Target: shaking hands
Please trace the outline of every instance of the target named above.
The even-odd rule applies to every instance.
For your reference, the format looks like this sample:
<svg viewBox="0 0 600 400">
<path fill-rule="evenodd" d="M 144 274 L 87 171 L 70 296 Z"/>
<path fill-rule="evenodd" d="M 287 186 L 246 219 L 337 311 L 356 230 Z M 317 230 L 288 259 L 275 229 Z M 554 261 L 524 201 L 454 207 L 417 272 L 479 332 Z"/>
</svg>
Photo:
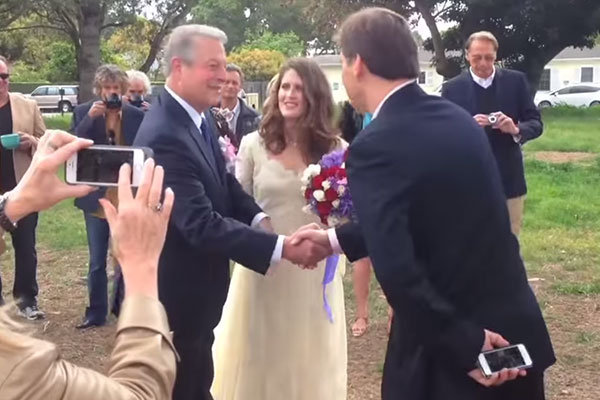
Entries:
<svg viewBox="0 0 600 400">
<path fill-rule="evenodd" d="M 300 228 L 295 233 L 284 240 L 283 251 L 282 257 L 304 269 L 312 269 L 316 268 L 318 262 L 333 254 L 327 231 L 322 229 L 319 225 L 313 223 Z"/>
</svg>

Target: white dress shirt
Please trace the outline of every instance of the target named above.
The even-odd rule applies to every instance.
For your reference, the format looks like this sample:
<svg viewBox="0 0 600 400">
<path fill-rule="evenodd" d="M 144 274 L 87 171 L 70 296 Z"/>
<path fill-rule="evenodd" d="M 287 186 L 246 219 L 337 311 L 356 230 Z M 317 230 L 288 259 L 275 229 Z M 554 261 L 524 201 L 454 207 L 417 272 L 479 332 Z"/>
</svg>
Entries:
<svg viewBox="0 0 600 400">
<path fill-rule="evenodd" d="M 202 136 L 201 124 L 206 123 L 204 113 L 200 113 L 187 102 L 166 85 L 165 84 L 165 89 L 184 109 L 188 114 Z M 285 236 L 279 235 L 276 245 L 271 258 L 271 265 L 279 263 L 282 259 L 283 245 Z M 261 212 L 252 219 L 251 227 L 256 228 L 263 219 L 268 217 L 267 213 Z"/>
<path fill-rule="evenodd" d="M 495 76 L 495 71 L 496 73 L 495 67 L 493 67 L 493 71 L 490 77 L 486 78 L 482 78 L 478 76 L 474 73 L 472 68 L 469 69 L 471 76 L 475 83 L 476 83 L 485 89 L 489 88 L 493 83 Z"/>
</svg>

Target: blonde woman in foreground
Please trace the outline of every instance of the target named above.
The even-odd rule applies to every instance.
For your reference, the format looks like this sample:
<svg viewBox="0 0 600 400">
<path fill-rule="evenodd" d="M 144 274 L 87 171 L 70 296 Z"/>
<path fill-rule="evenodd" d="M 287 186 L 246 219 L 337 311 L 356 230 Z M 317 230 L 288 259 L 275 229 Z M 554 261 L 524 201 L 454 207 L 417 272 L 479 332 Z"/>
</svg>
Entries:
<svg viewBox="0 0 600 400">
<path fill-rule="evenodd" d="M 134 199 L 130 187 L 130 166 L 121 167 L 119 182 L 119 207 L 118 212 L 107 200 L 101 200 L 109 223 L 117 257 L 122 267 L 127 290 L 117 329 L 115 345 L 110 358 L 107 376 L 72 364 L 62 359 L 54 344 L 19 333 L 20 327 L 11 321 L 5 308 L 0 309 L 0 398 L 26 400 L 132 399 L 143 400 L 170 398 L 175 379 L 176 359 L 165 311 L 158 300 L 157 267 L 174 199 L 173 191 L 166 189 L 164 204 L 160 203 L 164 171 L 160 166 L 155 168 L 153 160 L 148 160 L 145 166 L 143 180 Z M 61 131 L 48 131 L 42 139 L 29 169 L 17 187 L 2 199 L 0 213 L 14 223 L 32 212 L 45 210 L 64 199 L 88 195 L 94 189 L 86 186 L 69 186 L 59 180 L 57 170 L 72 154 L 91 145 L 91 141 L 80 139 Z"/>
</svg>

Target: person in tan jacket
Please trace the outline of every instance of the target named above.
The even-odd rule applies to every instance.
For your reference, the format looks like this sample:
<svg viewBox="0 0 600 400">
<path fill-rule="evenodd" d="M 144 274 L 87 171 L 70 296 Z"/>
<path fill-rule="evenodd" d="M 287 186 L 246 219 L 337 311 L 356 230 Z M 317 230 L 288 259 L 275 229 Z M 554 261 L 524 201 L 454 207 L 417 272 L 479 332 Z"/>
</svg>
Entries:
<svg viewBox="0 0 600 400">
<path fill-rule="evenodd" d="M 9 93 L 9 85 L 10 73 L 7 61 L 4 57 L 0 56 L 0 135 L 18 133 L 20 137 L 20 145 L 15 149 L 0 148 L 0 194 L 12 190 L 21 179 L 29 166 L 38 144 L 39 138 L 45 133 L 45 126 L 40 112 L 35 101 L 16 93 Z M 37 299 L 38 287 L 36 279 L 37 265 L 37 258 L 35 236 L 38 218 L 37 213 L 32 213 L 21 221 L 18 229 L 11 233 L 12 241 L 15 252 L 15 277 L 13 289 L 13 296 L 19 307 L 20 315 L 30 320 L 40 319 L 44 317 L 44 313 L 38 309 Z M 2 294 L 2 283 L 0 278 L 0 304 L 3 303 Z"/>
<path fill-rule="evenodd" d="M 116 253 L 121 265 L 126 286 L 126 294 L 118 324 L 115 346 L 111 355 L 107 376 L 72 364 L 62 359 L 54 344 L 33 338 L 15 331 L 15 325 L 7 315 L 6 307 L 0 308 L 0 399 L 7 400 L 130 400 L 170 399 L 175 380 L 176 358 L 165 311 L 158 299 L 157 275 L 158 261 L 163 246 L 174 197 L 170 188 L 164 192 L 164 203 L 160 203 L 164 172 L 160 166 L 155 168 L 153 160 L 148 160 L 145 166 L 144 177 L 134 199 L 130 186 L 130 166 L 122 166 L 119 181 L 119 210 L 105 199 L 101 200 L 109 223 Z M 48 131 L 41 141 L 30 168 L 14 190 L 0 197 L 0 226 L 8 230 L 14 228 L 14 223 L 30 213 L 46 209 L 66 198 L 84 196 L 94 191 L 91 187 L 65 185 L 56 175 L 58 168 L 75 152 L 92 144 L 89 140 L 79 139 L 61 131 Z"/>
</svg>

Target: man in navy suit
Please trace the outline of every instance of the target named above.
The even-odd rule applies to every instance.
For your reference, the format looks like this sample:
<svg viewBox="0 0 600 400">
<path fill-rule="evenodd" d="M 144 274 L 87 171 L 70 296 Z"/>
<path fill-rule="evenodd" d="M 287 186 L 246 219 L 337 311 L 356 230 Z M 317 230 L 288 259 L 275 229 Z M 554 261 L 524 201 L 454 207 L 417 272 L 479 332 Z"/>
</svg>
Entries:
<svg viewBox="0 0 600 400">
<path fill-rule="evenodd" d="M 313 264 L 325 257 L 327 250 L 322 246 L 306 241 L 296 246 L 291 246 L 291 239 L 274 234 L 268 217 L 225 168 L 225 160 L 218 147 L 216 126 L 208 109 L 218 102 L 221 88 L 226 77 L 225 34 L 219 29 L 202 25 L 184 25 L 174 29 L 164 50 L 165 88 L 148 111 L 136 137 L 135 145 L 152 147 L 158 165 L 163 165 L 165 172 L 165 184 L 174 190 L 175 203 L 159 268 L 159 295 L 166 309 L 170 325 L 174 332 L 174 342 L 180 357 L 173 397 L 176 400 L 207 400 L 212 398 L 209 391 L 213 377 L 212 350 L 213 330 L 219 321 L 227 293 L 229 281 L 229 259 L 233 260 L 261 274 L 265 274 L 269 268 L 283 258 L 298 264 Z"/>
<path fill-rule="evenodd" d="M 342 77 L 351 102 L 359 112 L 373 112 L 372 122 L 351 143 L 347 162 L 348 178 L 358 222 L 327 231 L 305 229 L 294 236 L 300 240 L 309 239 L 347 255 L 351 261 L 370 255 L 378 281 L 394 311 L 393 321 L 384 370 L 382 400 L 544 400 L 543 373 L 555 360 L 551 342 L 537 301 L 528 283 L 517 240 L 512 233 L 499 174 L 488 140 L 472 117 L 461 108 L 442 98 L 425 94 L 416 83 L 419 72 L 417 48 L 407 22 L 399 15 L 387 9 L 369 8 L 352 15 L 342 25 L 338 40 L 342 53 Z M 533 368 L 527 371 L 505 370 L 486 379 L 476 365 L 480 351 L 506 345 L 524 343 L 533 359 Z"/>
<path fill-rule="evenodd" d="M 540 113 L 534 104 L 527 79 L 523 73 L 507 69 L 496 68 L 494 65 L 499 44 L 491 32 L 482 31 L 472 34 L 466 43 L 467 59 L 471 68 L 443 85 L 442 96 L 464 108 L 486 132 L 497 162 L 508 206 L 512 232 L 518 236 L 522 224 L 525 196 L 527 191 L 525 178 L 521 145 L 540 136 L 543 129 Z"/>
<path fill-rule="evenodd" d="M 128 84 L 128 75 L 116 65 L 101 65 L 95 73 L 94 90 L 101 100 L 90 101 L 74 108 L 71 131 L 79 137 L 93 140 L 96 145 L 132 145 L 139 127 L 144 117 L 144 112 L 137 108 L 121 102 L 120 98 L 126 92 Z M 88 280 L 89 306 L 86 310 L 83 322 L 77 325 L 78 330 L 105 324 L 108 311 L 108 288 L 106 264 L 109 241 L 109 227 L 98 200 L 107 194 L 107 190 L 99 190 L 85 197 L 75 200 L 75 205 L 84 212 L 90 258 Z M 116 190 L 112 189 L 108 191 L 108 198 L 116 199 Z M 112 103 L 106 101 L 112 97 L 116 101 Z"/>
</svg>

